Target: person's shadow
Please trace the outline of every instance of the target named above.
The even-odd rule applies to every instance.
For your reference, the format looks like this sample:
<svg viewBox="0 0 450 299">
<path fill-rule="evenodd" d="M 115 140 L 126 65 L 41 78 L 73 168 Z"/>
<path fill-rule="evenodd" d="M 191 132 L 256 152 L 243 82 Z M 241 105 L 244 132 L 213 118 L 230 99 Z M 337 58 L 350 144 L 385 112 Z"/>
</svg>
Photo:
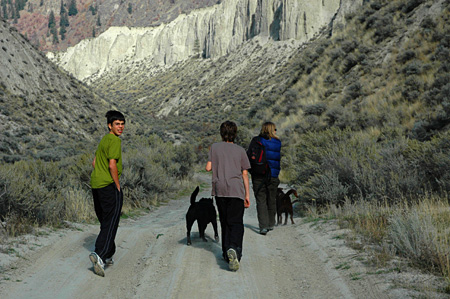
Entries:
<svg viewBox="0 0 450 299">
<path fill-rule="evenodd" d="M 84 238 L 83 242 L 83 246 L 90 254 L 95 248 L 95 243 L 97 236 L 96 234 L 92 234 Z M 92 270 L 94 269 L 92 265 L 88 267 L 88 270 Z"/>
<path fill-rule="evenodd" d="M 95 247 L 95 243 L 97 236 L 98 235 L 92 234 L 84 238 L 83 243 L 83 247 L 89 251 L 90 252 L 92 252 L 93 251 Z"/>
<path fill-rule="evenodd" d="M 260 231 L 259 227 L 253 226 L 255 225 L 248 224 L 244 224 L 244 227 L 249 229 L 253 231 L 254 231 L 254 232 L 259 234 L 259 230 Z"/>
<path fill-rule="evenodd" d="M 205 242 L 199 237 L 199 232 L 191 232 L 192 243 L 190 247 L 196 248 L 196 250 L 203 250 L 211 252 L 216 257 L 216 261 L 218 265 L 219 265 L 221 269 L 228 269 L 228 263 L 224 259 L 222 255 L 222 249 L 220 240 L 215 242 L 215 239 L 208 236 L 208 234 L 205 234 L 206 238 L 209 241 Z M 188 246 L 187 243 L 187 237 L 186 237 L 179 240 L 179 243 L 184 246 Z"/>
</svg>

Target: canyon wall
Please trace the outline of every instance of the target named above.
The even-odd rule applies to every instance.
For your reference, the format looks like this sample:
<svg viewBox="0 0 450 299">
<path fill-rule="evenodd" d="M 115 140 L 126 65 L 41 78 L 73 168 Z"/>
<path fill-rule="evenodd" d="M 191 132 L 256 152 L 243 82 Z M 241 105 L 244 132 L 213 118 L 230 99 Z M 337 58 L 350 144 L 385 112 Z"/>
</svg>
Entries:
<svg viewBox="0 0 450 299">
<path fill-rule="evenodd" d="M 234 50 L 248 40 L 256 36 L 264 36 L 276 40 L 284 40 L 293 39 L 301 41 L 307 41 L 316 35 L 323 28 L 333 22 L 343 22 L 345 14 L 361 5 L 363 0 L 226 0 L 214 6 L 197 10 L 187 15 L 180 15 L 172 22 L 155 27 L 140 28 L 112 27 L 96 38 L 85 40 L 64 52 L 56 53 L 48 53 L 48 57 L 65 69 L 77 78 L 81 80 L 100 76 L 110 68 L 120 63 L 138 61 L 145 59 L 156 66 L 169 66 L 194 56 L 216 59 Z"/>
</svg>

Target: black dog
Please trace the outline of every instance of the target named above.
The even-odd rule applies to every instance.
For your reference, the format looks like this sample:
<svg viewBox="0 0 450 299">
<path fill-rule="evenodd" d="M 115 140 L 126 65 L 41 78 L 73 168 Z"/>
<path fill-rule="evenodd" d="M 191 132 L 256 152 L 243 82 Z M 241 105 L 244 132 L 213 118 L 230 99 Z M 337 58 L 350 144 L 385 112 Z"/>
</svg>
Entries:
<svg viewBox="0 0 450 299">
<path fill-rule="evenodd" d="M 206 243 L 205 232 L 208 223 L 212 223 L 214 230 L 214 236 L 216 241 L 220 240 L 219 239 L 217 228 L 217 215 L 216 210 L 213 204 L 213 198 L 201 198 L 199 202 L 195 202 L 197 196 L 199 192 L 199 187 L 197 187 L 192 194 L 190 198 L 191 204 L 186 215 L 187 237 L 187 245 L 191 245 L 191 241 L 190 234 L 193 223 L 197 220 L 197 222 L 200 236 Z"/>
</svg>

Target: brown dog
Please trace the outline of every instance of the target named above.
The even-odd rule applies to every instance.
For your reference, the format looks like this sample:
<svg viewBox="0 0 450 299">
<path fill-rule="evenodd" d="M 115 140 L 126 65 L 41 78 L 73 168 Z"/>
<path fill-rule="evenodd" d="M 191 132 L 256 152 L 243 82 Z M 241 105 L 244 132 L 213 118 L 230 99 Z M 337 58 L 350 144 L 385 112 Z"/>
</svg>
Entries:
<svg viewBox="0 0 450 299">
<path fill-rule="evenodd" d="M 277 191 L 276 207 L 277 209 L 277 225 L 280 225 L 282 222 L 282 215 L 284 212 L 285 216 L 285 220 L 284 225 L 288 224 L 287 223 L 288 215 L 289 214 L 291 219 L 291 223 L 294 224 L 293 217 L 293 208 L 292 204 L 298 201 L 299 200 L 294 200 L 292 203 L 289 195 L 294 194 L 294 196 L 298 198 L 298 197 L 297 193 L 295 189 L 291 189 L 286 193 L 284 193 L 282 188 L 278 188 Z"/>
</svg>

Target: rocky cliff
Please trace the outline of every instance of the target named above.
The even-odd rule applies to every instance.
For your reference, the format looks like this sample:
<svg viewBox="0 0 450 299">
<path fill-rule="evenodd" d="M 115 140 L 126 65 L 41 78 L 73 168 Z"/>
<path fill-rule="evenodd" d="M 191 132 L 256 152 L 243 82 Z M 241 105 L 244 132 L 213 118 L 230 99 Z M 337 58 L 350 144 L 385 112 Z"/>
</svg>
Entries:
<svg viewBox="0 0 450 299">
<path fill-rule="evenodd" d="M 310 39 L 332 22 L 343 20 L 342 16 L 362 4 L 362 0 L 326 0 L 318 1 L 296 0 L 226 0 L 220 4 L 210 7 L 197 10 L 187 15 L 180 15 L 174 21 L 157 27 L 145 28 L 112 27 L 98 37 L 93 39 L 85 40 L 61 53 L 48 53 L 48 57 L 53 60 L 80 80 L 93 80 L 116 65 L 125 62 L 140 61 L 147 57 L 146 62 L 151 58 L 151 63 L 156 66 L 169 66 L 193 56 L 216 59 L 234 50 L 248 40 L 256 36 L 268 37 L 273 40 L 282 40 L 295 39 L 301 41 L 306 41 Z"/>
</svg>

